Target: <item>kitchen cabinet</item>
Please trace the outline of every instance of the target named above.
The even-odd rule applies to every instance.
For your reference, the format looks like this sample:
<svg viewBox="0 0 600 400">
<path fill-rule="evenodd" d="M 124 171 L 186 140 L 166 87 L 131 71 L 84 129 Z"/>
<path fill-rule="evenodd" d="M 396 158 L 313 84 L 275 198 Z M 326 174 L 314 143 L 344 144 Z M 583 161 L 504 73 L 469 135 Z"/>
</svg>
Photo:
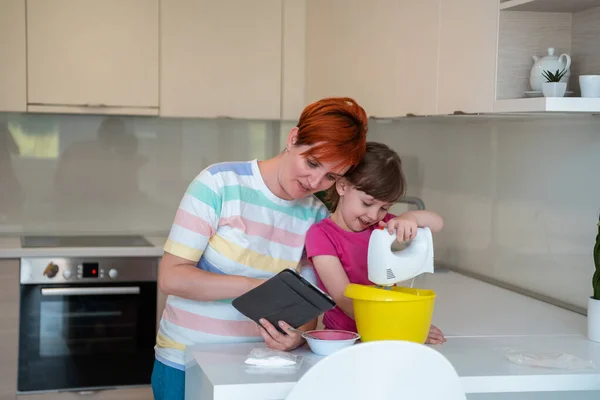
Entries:
<svg viewBox="0 0 600 400">
<path fill-rule="evenodd" d="M 306 33 L 307 32 L 306 19 L 306 13 L 307 5 L 306 0 L 283 0 L 283 7 L 282 68 L 281 113 L 281 118 L 286 121 L 297 121 L 306 105 L 305 102 L 305 81 Z"/>
<path fill-rule="evenodd" d="M 498 21 L 499 15 L 498 0 L 440 0 L 440 30 L 438 84 L 438 114 L 451 114 L 457 111 L 468 112 L 492 112 L 494 104 L 496 83 L 495 76 L 498 35 Z"/>
<path fill-rule="evenodd" d="M 19 316 L 19 300 L 20 296 L 19 273 L 19 260 L 15 259 L 0 259 L 0 315 L 2 315 L 2 324 L 0 324 L 0 400 L 14 400 L 15 396 L 17 383 Z"/>
<path fill-rule="evenodd" d="M 26 108 L 26 45 L 25 0 L 2 0 L 0 3 L 0 47 L 2 51 L 0 58 L 0 112 L 24 112 Z"/>
<path fill-rule="evenodd" d="M 352 96 L 366 111 L 369 116 L 384 117 L 395 117 L 410 114 L 435 114 L 437 107 L 437 80 L 439 29 L 439 0 L 375 0 L 367 2 L 363 0 L 308 0 L 307 11 L 306 68 L 306 96 L 308 102 L 331 96 Z"/>
<path fill-rule="evenodd" d="M 27 53 L 28 111 L 47 112 L 157 115 L 159 102 L 158 84 L 159 52 L 158 34 L 159 30 L 158 0 L 27 0 Z"/>
<path fill-rule="evenodd" d="M 154 398 L 151 387 L 137 387 L 133 388 L 112 390 L 106 390 L 78 392 L 64 392 L 37 394 L 17 395 L 16 400 L 83 400 L 87 399 L 100 400 L 153 400 Z M 14 394 L 11 399 L 15 399 Z"/>
<path fill-rule="evenodd" d="M 227 117 L 246 119 L 279 119 L 281 115 L 282 35 L 282 0 L 277 0 L 161 0 L 161 25 L 160 44 L 161 48 L 160 111 L 161 116 L 174 117 L 202 117 L 206 118 Z"/>
</svg>

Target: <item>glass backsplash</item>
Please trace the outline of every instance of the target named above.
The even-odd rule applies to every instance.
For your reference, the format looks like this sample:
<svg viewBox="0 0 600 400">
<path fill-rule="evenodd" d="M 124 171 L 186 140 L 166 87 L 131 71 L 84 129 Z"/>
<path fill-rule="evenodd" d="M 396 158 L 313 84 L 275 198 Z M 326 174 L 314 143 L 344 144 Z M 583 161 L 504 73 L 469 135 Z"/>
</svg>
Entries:
<svg viewBox="0 0 600 400">
<path fill-rule="evenodd" d="M 408 183 L 408 195 L 422 197 L 427 208 L 438 211 L 445 219 L 444 229 L 434 237 L 436 261 L 516 285 L 583 308 L 591 292 L 592 256 L 600 198 L 600 118 L 593 116 L 558 116 L 540 117 L 460 117 L 406 118 L 394 121 L 372 120 L 369 124 L 369 140 L 385 142 L 401 154 Z M 214 162 L 268 158 L 281 150 L 293 122 L 218 119 L 214 120 L 78 115 L 0 114 L 0 235 L 17 235 L 23 233 L 74 234 L 126 233 L 167 235 L 178 204 L 188 184 L 200 170 Z"/>
<path fill-rule="evenodd" d="M 199 171 L 212 163 L 230 160 L 264 159 L 279 152 L 282 122 L 218 119 L 213 120 L 81 115 L 19 114 L 0 114 L 0 234 L 25 233 L 163 233 L 168 231 L 176 208 L 188 184 Z"/>
</svg>

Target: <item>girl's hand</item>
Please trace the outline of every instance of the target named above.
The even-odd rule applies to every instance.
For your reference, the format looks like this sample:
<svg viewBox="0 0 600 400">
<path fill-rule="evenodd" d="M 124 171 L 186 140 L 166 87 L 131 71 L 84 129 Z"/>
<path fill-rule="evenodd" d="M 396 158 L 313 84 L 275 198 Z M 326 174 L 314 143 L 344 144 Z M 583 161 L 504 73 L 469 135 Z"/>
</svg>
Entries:
<svg viewBox="0 0 600 400">
<path fill-rule="evenodd" d="M 260 322 L 259 329 L 260 333 L 268 347 L 276 350 L 287 351 L 293 350 L 303 344 L 304 340 L 299 334 L 288 330 L 290 325 L 282 321 L 279 322 L 280 328 L 288 333 L 283 334 L 276 329 L 272 324 L 265 319 L 261 319 Z"/>
<path fill-rule="evenodd" d="M 403 214 L 399 216 L 392 219 L 386 224 L 383 221 L 378 224 L 383 227 L 387 227 L 390 234 L 393 234 L 396 230 L 397 241 L 400 243 L 406 242 L 413 239 L 416 235 L 418 226 L 416 217 L 410 214 Z"/>
<path fill-rule="evenodd" d="M 428 336 L 425 343 L 428 344 L 442 344 L 446 342 L 447 341 L 443 333 L 440 329 L 433 325 L 431 325 L 430 328 Z"/>
</svg>

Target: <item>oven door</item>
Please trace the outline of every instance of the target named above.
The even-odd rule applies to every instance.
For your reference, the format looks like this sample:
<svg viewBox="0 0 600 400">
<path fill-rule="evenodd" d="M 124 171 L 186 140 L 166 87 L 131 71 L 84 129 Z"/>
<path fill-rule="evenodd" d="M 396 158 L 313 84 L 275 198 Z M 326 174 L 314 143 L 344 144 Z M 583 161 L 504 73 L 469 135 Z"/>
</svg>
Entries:
<svg viewBox="0 0 600 400">
<path fill-rule="evenodd" d="M 100 388 L 150 384 L 150 379 L 153 366 L 156 323 L 156 282 L 139 282 L 135 283 L 117 283 L 97 285 L 21 285 L 21 296 L 19 345 L 18 392 L 70 390 L 91 390 Z"/>
</svg>

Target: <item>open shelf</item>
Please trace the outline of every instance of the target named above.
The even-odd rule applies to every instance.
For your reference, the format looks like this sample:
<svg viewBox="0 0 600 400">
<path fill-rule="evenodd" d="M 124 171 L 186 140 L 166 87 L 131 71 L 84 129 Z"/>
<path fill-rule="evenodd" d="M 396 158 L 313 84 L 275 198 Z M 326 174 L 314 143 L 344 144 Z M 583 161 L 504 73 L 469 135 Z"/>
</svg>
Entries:
<svg viewBox="0 0 600 400">
<path fill-rule="evenodd" d="M 551 12 L 566 13 L 574 13 L 591 8 L 600 7 L 600 0 L 508 0 L 500 2 L 500 10 L 521 11 Z"/>
<path fill-rule="evenodd" d="M 539 98 L 508 99 L 504 100 L 496 100 L 494 104 L 494 112 L 507 113 L 525 113 L 548 112 L 570 112 L 593 113 L 600 113 L 600 98 L 586 98 L 574 97 L 552 98 L 539 97 Z"/>
</svg>

